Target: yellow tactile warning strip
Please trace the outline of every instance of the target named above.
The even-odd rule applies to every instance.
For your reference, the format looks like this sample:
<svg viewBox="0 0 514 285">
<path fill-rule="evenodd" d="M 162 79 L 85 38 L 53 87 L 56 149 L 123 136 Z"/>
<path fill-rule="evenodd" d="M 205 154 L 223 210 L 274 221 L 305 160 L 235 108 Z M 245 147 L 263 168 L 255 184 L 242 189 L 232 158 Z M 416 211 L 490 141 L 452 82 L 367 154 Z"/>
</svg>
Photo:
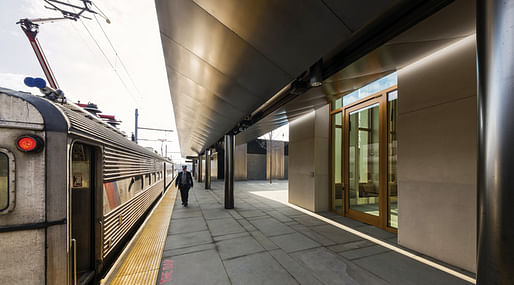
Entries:
<svg viewBox="0 0 514 285">
<path fill-rule="evenodd" d="M 118 271 L 110 284 L 155 284 L 158 276 L 159 268 L 167 234 L 170 221 L 177 193 L 177 189 L 172 185 L 165 195 L 163 199 L 147 222 L 132 248 L 120 267 Z"/>
</svg>

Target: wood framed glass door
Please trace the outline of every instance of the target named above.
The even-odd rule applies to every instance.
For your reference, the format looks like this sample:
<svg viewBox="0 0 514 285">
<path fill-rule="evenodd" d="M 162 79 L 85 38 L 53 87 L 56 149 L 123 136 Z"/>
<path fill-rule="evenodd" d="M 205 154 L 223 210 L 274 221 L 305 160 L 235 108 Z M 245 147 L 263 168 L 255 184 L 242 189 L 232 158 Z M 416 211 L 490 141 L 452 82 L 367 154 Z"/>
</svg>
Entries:
<svg viewBox="0 0 514 285">
<path fill-rule="evenodd" d="M 382 118 L 384 115 L 383 96 L 378 96 L 363 102 L 351 105 L 344 110 L 345 117 L 344 140 L 345 159 L 344 160 L 345 170 L 344 172 L 346 196 L 346 215 L 376 226 L 385 226 L 382 222 L 385 210 L 384 203 L 387 199 L 384 195 L 386 192 L 384 188 L 386 178 L 383 174 L 387 167 L 384 163 L 385 159 L 384 147 L 385 137 L 384 122 Z"/>
<path fill-rule="evenodd" d="M 396 125 L 398 113 L 397 106 L 397 87 L 393 86 L 357 101 L 334 109 L 330 112 L 331 134 L 331 194 L 330 199 L 332 211 L 349 217 L 393 232 L 397 232 L 398 222 L 396 163 L 397 163 L 397 142 Z"/>
</svg>

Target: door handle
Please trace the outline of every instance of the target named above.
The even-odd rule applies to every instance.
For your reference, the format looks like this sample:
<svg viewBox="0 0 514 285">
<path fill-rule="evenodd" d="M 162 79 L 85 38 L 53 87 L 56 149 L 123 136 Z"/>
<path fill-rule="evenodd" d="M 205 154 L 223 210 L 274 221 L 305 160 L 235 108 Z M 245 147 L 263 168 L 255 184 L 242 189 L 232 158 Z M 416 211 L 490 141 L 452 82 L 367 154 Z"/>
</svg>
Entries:
<svg viewBox="0 0 514 285">
<path fill-rule="evenodd" d="M 76 239 L 72 239 L 71 242 L 72 247 L 73 265 L 73 284 L 76 285 L 77 285 L 77 266 L 76 249 Z"/>
<path fill-rule="evenodd" d="M 104 231 L 103 222 L 103 218 L 98 218 L 98 222 L 100 226 L 100 257 L 100 261 L 103 261 L 103 254 L 104 236 Z"/>
</svg>

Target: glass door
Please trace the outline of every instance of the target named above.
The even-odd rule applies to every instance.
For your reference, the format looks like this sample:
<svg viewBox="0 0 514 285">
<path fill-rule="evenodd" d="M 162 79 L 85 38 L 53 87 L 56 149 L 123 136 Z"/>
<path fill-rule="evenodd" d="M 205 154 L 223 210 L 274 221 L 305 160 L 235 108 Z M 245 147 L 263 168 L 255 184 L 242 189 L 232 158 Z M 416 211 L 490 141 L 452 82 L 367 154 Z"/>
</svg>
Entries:
<svg viewBox="0 0 514 285">
<path fill-rule="evenodd" d="M 393 86 L 344 106 L 334 109 L 330 112 L 331 136 L 331 210 L 335 212 L 366 223 L 377 226 L 392 232 L 397 232 L 398 224 L 398 185 L 396 171 L 398 142 L 396 128 L 398 113 L 397 101 L 398 95 L 397 87 Z"/>
<path fill-rule="evenodd" d="M 94 185 L 94 155 L 93 148 L 87 145 L 79 143 L 74 143 L 72 151 L 71 174 L 71 214 L 72 219 L 71 221 L 72 233 L 73 275 L 74 283 L 79 284 L 88 284 L 94 279 L 94 256 L 94 251 L 95 247 L 94 238 Z"/>
<path fill-rule="evenodd" d="M 345 158 L 345 163 L 346 169 L 345 174 L 347 215 L 372 225 L 382 226 L 384 204 L 382 203 L 388 199 L 384 196 L 384 178 L 382 174 L 387 167 L 383 168 L 383 145 L 384 141 L 383 124 L 381 118 L 382 112 L 382 96 L 349 107 L 345 109 L 345 132 L 346 140 L 345 149 L 346 153 Z"/>
</svg>

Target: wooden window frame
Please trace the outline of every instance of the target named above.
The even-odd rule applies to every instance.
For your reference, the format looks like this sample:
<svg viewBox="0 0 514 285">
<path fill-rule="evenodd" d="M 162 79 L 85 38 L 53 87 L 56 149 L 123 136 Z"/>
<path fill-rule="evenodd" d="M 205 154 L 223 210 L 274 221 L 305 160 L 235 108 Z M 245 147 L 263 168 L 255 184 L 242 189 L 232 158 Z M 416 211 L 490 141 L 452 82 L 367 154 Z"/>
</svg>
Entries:
<svg viewBox="0 0 514 285">
<path fill-rule="evenodd" d="M 388 176 L 389 172 L 388 165 L 388 102 L 387 98 L 388 94 L 399 89 L 396 85 L 375 93 L 371 95 L 331 111 L 333 102 L 344 96 L 340 96 L 333 99 L 329 107 L 329 123 L 330 127 L 329 154 L 331 158 L 328 162 L 329 166 L 330 182 L 328 186 L 330 211 L 340 215 L 346 216 L 381 228 L 393 233 L 397 233 L 398 229 L 389 226 L 390 207 L 389 203 Z M 379 103 L 379 202 L 379 216 L 375 216 L 353 210 L 349 208 L 349 178 L 348 176 L 349 162 L 348 158 L 349 152 L 348 129 L 349 115 L 352 111 L 356 111 L 366 106 L 375 104 Z M 332 199 L 332 187 L 334 182 L 333 135 L 334 137 L 333 115 L 342 112 L 342 127 L 343 131 L 342 144 L 342 156 L 341 177 L 343 185 L 343 208 L 342 212 L 336 212 L 332 207 L 334 202 Z"/>
</svg>

